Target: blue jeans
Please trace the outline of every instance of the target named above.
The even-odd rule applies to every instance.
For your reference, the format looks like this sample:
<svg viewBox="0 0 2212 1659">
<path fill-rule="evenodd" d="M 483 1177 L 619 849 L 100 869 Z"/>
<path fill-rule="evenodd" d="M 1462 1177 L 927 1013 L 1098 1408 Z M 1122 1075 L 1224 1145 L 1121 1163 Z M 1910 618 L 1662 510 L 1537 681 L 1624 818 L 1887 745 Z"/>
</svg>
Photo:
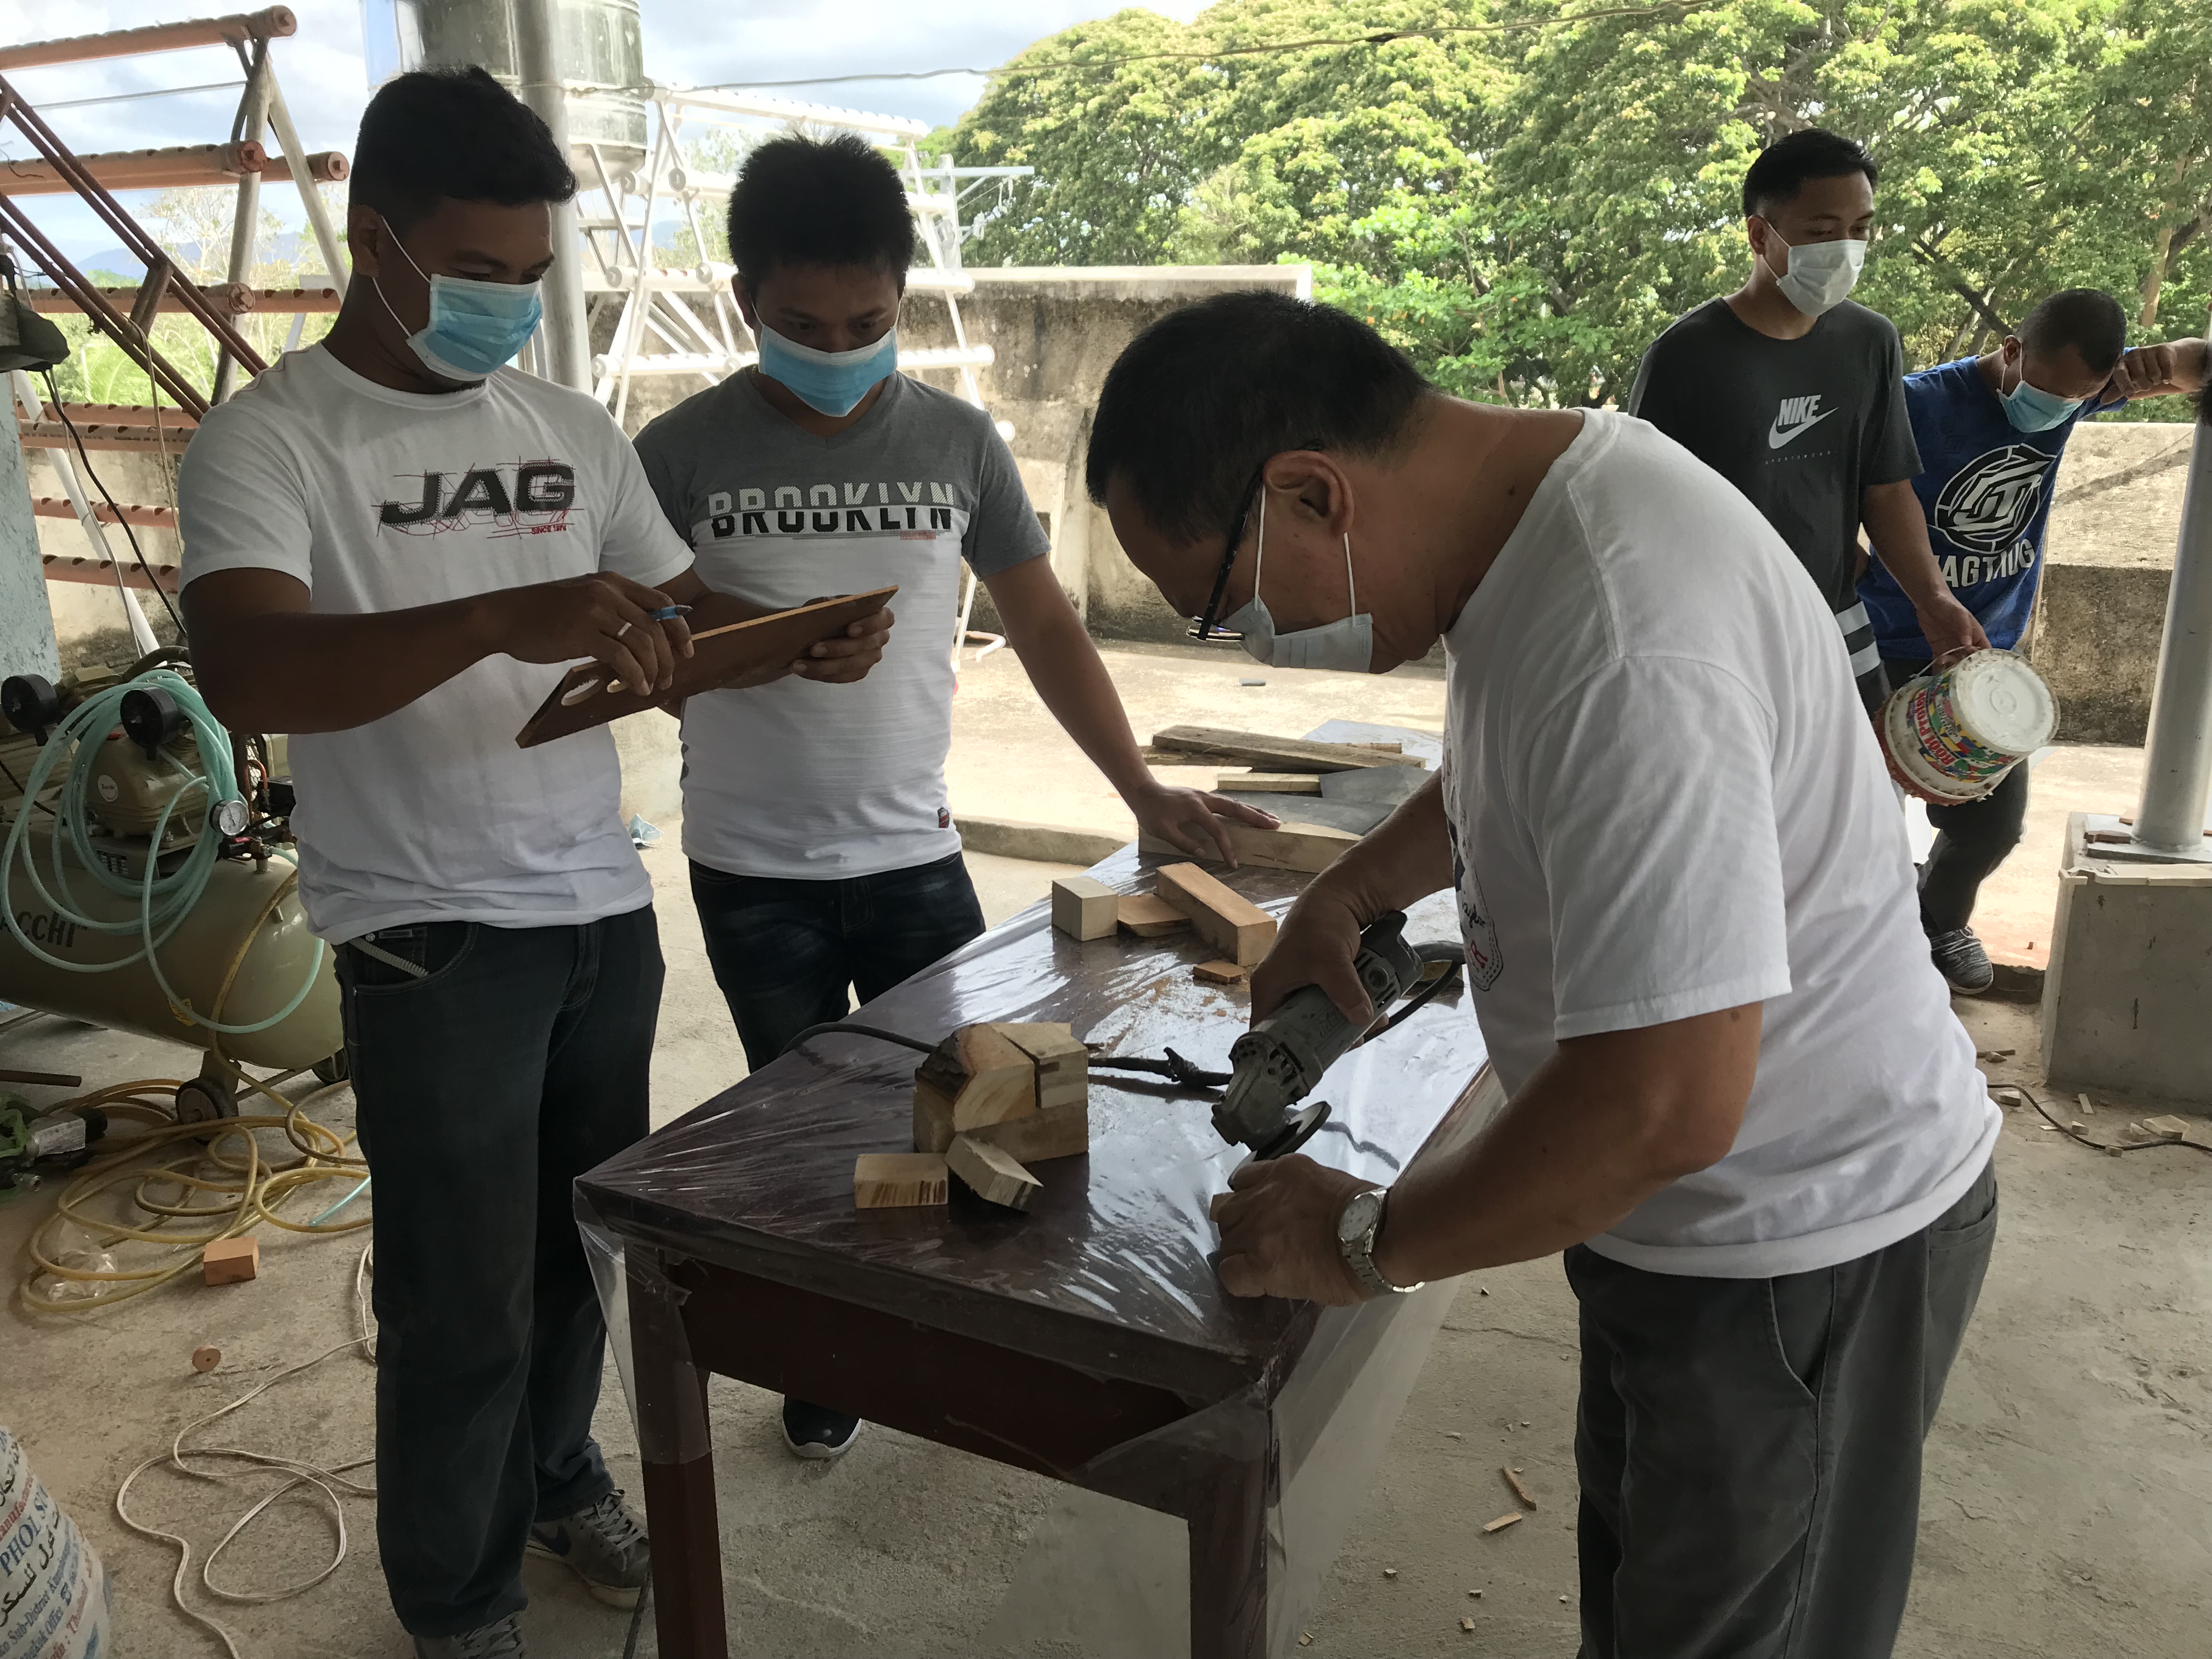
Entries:
<svg viewBox="0 0 2212 1659">
<path fill-rule="evenodd" d="M 968 943 L 985 930 L 981 910 L 960 854 L 929 864 L 867 876 L 817 880 L 738 876 L 691 862 L 691 888 L 710 963 L 735 1021 L 751 1070 L 758 1071 L 777 1057 L 793 1037 L 811 1025 L 841 1019 L 849 1009 L 848 988 L 867 1002 Z"/>
<path fill-rule="evenodd" d="M 487 1624 L 526 1605 L 520 1574 L 530 1525 L 585 1509 L 613 1488 L 591 1431 L 601 1381 L 605 1326 L 573 1211 L 574 1178 L 647 1133 L 648 1074 L 664 971 L 653 910 L 647 908 L 583 925 L 507 928 L 453 921 L 380 929 L 335 952 L 361 1143 L 374 1180 L 377 1529 L 386 1584 L 403 1626 L 419 1637 L 452 1636 Z"/>
</svg>

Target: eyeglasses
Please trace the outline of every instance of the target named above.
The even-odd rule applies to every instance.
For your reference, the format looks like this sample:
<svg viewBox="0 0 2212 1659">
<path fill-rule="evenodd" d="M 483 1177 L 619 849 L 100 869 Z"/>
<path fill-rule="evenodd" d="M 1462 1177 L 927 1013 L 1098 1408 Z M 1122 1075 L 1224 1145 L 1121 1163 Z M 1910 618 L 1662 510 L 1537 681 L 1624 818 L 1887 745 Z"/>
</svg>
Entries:
<svg viewBox="0 0 2212 1659">
<path fill-rule="evenodd" d="M 1261 486 L 1265 467 L 1273 454 L 1263 458 L 1239 496 L 1237 507 L 1229 529 L 1224 554 L 1206 607 L 1187 635 L 1194 641 L 1207 643 L 1239 641 L 1243 635 L 1218 629 L 1218 617 L 1253 503 Z M 1299 449 L 1316 450 L 1322 447 L 1317 440 L 1296 446 Z"/>
</svg>

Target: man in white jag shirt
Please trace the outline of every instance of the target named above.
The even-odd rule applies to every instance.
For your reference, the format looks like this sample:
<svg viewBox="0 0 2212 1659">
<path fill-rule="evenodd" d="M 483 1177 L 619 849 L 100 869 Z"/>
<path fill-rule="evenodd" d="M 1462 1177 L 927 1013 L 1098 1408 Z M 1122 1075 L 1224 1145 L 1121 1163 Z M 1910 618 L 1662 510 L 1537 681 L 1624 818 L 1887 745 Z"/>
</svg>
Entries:
<svg viewBox="0 0 2212 1659">
<path fill-rule="evenodd" d="M 375 1181 L 378 1539 L 392 1602 L 424 1659 L 520 1659 L 525 1550 L 562 1561 L 602 1601 L 634 1606 L 647 1576 L 647 1547 L 591 1438 L 605 1333 L 570 1206 L 574 1177 L 647 1132 L 647 1079 L 663 974 L 647 875 L 618 817 L 619 764 L 604 726 L 525 750 L 514 736 L 572 659 L 605 660 L 629 683 L 666 689 L 690 636 L 667 608 L 684 603 L 702 628 L 758 611 L 704 587 L 620 430 L 592 398 L 506 368 L 538 321 L 538 280 L 552 261 L 549 205 L 574 195 L 572 173 L 540 120 L 482 70 L 400 76 L 370 100 L 355 152 L 348 221 L 355 277 L 328 339 L 282 361 L 204 420 L 179 472 L 185 611 L 199 684 L 217 716 L 237 729 L 290 732 L 302 897 L 311 927 L 336 948 L 361 1140 Z M 852 681 L 881 658 L 887 611 L 789 666 L 807 678 Z"/>
<path fill-rule="evenodd" d="M 1253 983 L 1255 1019 L 1301 984 L 1319 984 L 1353 1018 L 1368 1012 L 1350 963 L 1364 922 L 1446 887 L 1457 896 L 1476 1012 L 1510 1103 L 1471 1146 L 1413 1164 L 1385 1192 L 1301 1156 L 1241 1168 L 1222 1211 L 1221 1279 L 1231 1292 L 1341 1303 L 1560 1250 L 1582 1312 L 1577 1451 L 1583 1659 L 1876 1659 L 1892 1650 L 1911 1579 L 1923 1438 L 1978 1295 L 1996 1224 L 1992 1154 L 2000 1121 L 1923 940 L 1893 796 L 1820 594 L 1778 535 L 1735 489 L 1649 425 L 1612 410 L 1515 411 L 1447 398 L 1357 319 L 1283 296 L 1248 292 L 1210 300 L 1162 319 L 1127 349 L 1104 386 L 1089 448 L 1089 483 L 1132 557 L 1176 606 L 1239 634 L 1253 653 L 1381 672 L 1446 642 L 1450 714 L 1442 776 L 1309 885 Z"/>
</svg>

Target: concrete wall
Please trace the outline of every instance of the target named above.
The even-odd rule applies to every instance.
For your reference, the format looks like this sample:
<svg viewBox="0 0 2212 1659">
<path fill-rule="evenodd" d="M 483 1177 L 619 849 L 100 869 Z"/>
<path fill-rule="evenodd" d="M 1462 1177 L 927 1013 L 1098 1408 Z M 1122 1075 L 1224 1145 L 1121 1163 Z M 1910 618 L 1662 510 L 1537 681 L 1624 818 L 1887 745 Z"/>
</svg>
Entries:
<svg viewBox="0 0 2212 1659">
<path fill-rule="evenodd" d="M 39 559 L 36 532 L 30 507 L 21 452 L 11 428 L 0 444 L 0 676 L 33 672 L 52 679 L 59 672 L 55 627 L 46 600 L 46 588 Z M 5 377 L 0 375 L 0 394 L 5 394 Z M 10 399 L 9 419 L 16 418 Z"/>
<path fill-rule="evenodd" d="M 46 582 L 63 666 L 100 662 L 120 670 L 137 659 L 118 590 L 112 583 Z M 173 503 L 173 473 L 161 459 L 120 452 L 92 451 L 89 455 L 94 474 L 117 501 L 126 505 L 168 506 Z M 39 518 L 34 520 L 40 553 L 73 558 L 98 556 L 83 528 L 74 518 Z M 64 493 L 47 449 L 22 450 L 29 495 L 60 498 Z M 133 526 L 131 532 L 149 563 L 174 565 L 180 559 L 180 539 L 172 532 Z M 178 644 L 177 631 L 157 596 L 142 591 L 138 596 L 143 611 L 162 645 Z M 108 526 L 106 532 L 116 557 L 130 561 L 130 544 L 120 526 Z M 102 499 L 79 463 L 79 477 L 93 501 Z"/>
<path fill-rule="evenodd" d="M 2046 550 L 2046 568 L 2029 655 L 2051 686 L 2060 705 L 2062 741 L 2139 745 L 2144 740 L 2178 539 L 2183 496 L 2194 427 L 2172 423 L 2090 422 L 2077 428 L 2060 468 Z"/>
</svg>

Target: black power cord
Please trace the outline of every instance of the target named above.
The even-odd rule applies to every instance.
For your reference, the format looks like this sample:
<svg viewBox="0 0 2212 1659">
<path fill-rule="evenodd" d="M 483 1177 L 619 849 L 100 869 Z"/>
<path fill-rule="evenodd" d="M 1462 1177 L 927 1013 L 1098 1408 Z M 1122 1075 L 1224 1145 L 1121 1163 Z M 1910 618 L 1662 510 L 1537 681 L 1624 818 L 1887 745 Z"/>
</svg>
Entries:
<svg viewBox="0 0 2212 1659">
<path fill-rule="evenodd" d="M 51 368 L 43 371 L 50 400 L 56 413 L 71 440 L 88 480 L 112 512 L 129 544 L 138 567 L 150 589 L 157 595 L 181 638 L 185 632 L 181 618 L 166 591 L 161 586 L 143 552 L 119 503 L 98 477 L 91 463 L 81 434 L 68 416 Z"/>
<path fill-rule="evenodd" d="M 2094 1139 L 2053 1115 L 2033 1091 L 2021 1084 L 2005 1083 L 1992 1085 L 1992 1091 L 2000 1090 L 2014 1093 L 2034 1108 L 2051 1127 L 2065 1134 L 2069 1139 L 2090 1149 L 2114 1155 L 2183 1146 L 2203 1152 L 2212 1153 L 2212 1146 L 2185 1139 L 2165 1138 L 2134 1142 L 2104 1142 Z"/>
</svg>

